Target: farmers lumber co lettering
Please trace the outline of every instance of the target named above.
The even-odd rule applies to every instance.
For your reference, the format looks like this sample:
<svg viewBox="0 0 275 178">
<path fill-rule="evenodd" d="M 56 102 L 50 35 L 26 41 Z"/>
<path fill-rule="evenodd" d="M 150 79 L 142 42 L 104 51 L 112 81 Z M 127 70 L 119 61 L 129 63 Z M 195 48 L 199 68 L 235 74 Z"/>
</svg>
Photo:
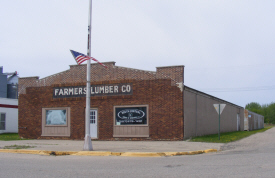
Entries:
<svg viewBox="0 0 275 178">
<path fill-rule="evenodd" d="M 91 85 L 91 96 L 96 96 L 115 95 L 132 95 L 133 91 L 132 88 L 132 84 L 114 84 L 112 85 Z M 58 98 L 77 97 L 85 97 L 86 95 L 86 90 L 87 90 L 85 86 L 71 86 L 69 87 L 54 87 L 53 90 L 53 98 Z"/>
</svg>

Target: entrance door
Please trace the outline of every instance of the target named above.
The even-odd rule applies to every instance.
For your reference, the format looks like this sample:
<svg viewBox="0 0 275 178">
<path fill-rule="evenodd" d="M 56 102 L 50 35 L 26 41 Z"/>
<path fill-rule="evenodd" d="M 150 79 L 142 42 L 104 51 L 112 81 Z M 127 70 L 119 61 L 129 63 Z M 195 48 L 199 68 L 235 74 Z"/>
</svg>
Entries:
<svg viewBox="0 0 275 178">
<path fill-rule="evenodd" d="M 97 110 L 95 109 L 91 109 L 90 112 L 90 132 L 91 138 L 97 138 Z"/>
</svg>

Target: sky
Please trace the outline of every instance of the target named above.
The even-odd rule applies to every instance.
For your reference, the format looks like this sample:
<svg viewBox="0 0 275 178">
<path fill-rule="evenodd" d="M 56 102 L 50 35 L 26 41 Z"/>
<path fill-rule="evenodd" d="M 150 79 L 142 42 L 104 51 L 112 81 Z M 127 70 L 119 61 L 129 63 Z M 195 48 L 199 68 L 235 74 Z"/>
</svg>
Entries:
<svg viewBox="0 0 275 178">
<path fill-rule="evenodd" d="M 102 62 L 115 61 L 117 66 L 129 67 L 143 70 L 156 71 L 156 67 L 164 66 L 185 65 L 185 85 L 243 107 L 250 102 L 257 102 L 261 104 L 269 104 L 275 101 L 275 21 L 275 0 L 269 0 L 149 0 L 93 0 L 92 17 L 92 30 L 91 55 Z M 0 64 L 5 72 L 11 72 L 18 71 L 20 77 L 38 76 L 42 78 L 63 71 L 68 70 L 70 65 L 75 65 L 75 61 L 71 54 L 70 49 L 87 54 L 87 33 L 89 6 L 89 0 L 9 0 L 0 0 Z"/>
</svg>

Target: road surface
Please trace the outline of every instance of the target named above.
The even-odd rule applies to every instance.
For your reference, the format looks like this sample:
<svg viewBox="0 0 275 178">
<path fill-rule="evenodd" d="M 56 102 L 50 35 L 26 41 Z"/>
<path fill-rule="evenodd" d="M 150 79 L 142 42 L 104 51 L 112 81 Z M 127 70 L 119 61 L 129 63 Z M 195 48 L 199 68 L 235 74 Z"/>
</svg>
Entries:
<svg viewBox="0 0 275 178">
<path fill-rule="evenodd" d="M 100 157 L 94 156 L 49 156 L 5 153 L 0 153 L 0 177 L 37 177 L 41 178 L 46 177 L 118 177 L 204 177 L 275 177 L 275 170 L 274 166 L 275 160 L 275 127 L 263 133 L 259 133 L 239 141 L 227 144 L 222 147 L 223 151 L 216 153 L 211 153 L 199 155 L 164 157 L 131 157 L 109 156 Z"/>
</svg>

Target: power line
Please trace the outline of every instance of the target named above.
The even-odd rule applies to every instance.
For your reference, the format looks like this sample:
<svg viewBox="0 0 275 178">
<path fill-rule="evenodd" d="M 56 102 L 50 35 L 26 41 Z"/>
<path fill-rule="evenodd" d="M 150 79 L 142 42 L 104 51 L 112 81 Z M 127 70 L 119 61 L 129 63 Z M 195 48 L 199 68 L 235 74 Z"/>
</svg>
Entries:
<svg viewBox="0 0 275 178">
<path fill-rule="evenodd" d="M 275 63 L 266 63 L 264 64 L 246 65 L 230 66 L 225 66 L 217 67 L 219 66 L 214 67 L 210 67 L 198 68 L 187 68 L 184 70 L 189 71 L 205 70 L 212 70 L 216 69 L 214 70 L 229 69 L 236 69 L 241 68 L 243 69 L 245 67 L 250 67 L 248 68 L 253 67 L 266 66 L 271 67 L 269 66 L 275 65 Z"/>
<path fill-rule="evenodd" d="M 260 86 L 256 87 L 251 87 L 235 88 L 214 88 L 202 89 L 198 89 L 205 92 L 233 92 L 248 91 L 254 91 L 269 90 L 275 90 L 275 86 Z"/>
</svg>

